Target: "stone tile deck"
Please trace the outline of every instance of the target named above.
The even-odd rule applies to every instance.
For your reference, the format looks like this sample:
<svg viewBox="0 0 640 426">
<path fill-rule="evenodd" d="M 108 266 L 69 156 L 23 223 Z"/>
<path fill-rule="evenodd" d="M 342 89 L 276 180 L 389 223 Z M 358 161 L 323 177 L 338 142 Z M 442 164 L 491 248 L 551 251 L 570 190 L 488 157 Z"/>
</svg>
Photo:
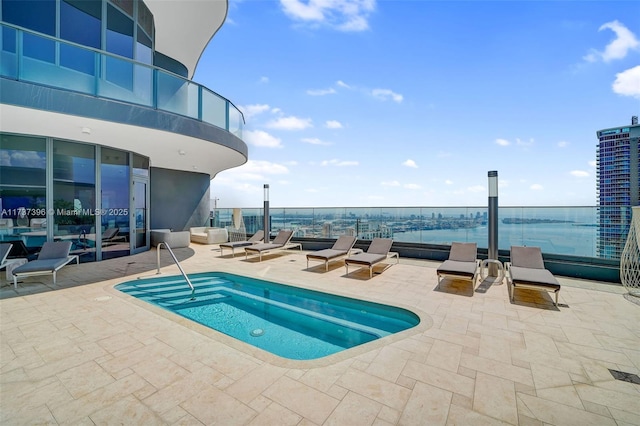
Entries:
<svg viewBox="0 0 640 426">
<path fill-rule="evenodd" d="M 608 369 L 640 374 L 640 306 L 625 299 L 623 286 L 573 280 L 561 277 L 560 308 L 554 308 L 550 294 L 520 290 L 513 305 L 509 302 L 507 287 L 484 280 L 472 292 L 468 283 L 446 280 L 438 290 L 435 270 L 439 263 L 406 259 L 369 279 L 367 270 L 346 275 L 342 262 L 332 264 L 328 273 L 320 263 L 307 270 L 304 252 L 295 251 L 267 256 L 261 263 L 241 255 L 221 257 L 216 246 L 193 245 L 176 251 L 186 272 L 225 271 L 405 307 L 420 315 L 422 323 L 414 329 L 316 361 L 295 361 L 279 358 L 120 293 L 112 287 L 124 281 L 155 274 L 156 251 L 92 264 L 71 265 L 60 270 L 56 289 L 48 276 L 27 278 L 17 291 L 5 284 L 0 290 L 0 423 L 6 425 L 35 424 L 109 424 L 336 425 L 640 425 L 640 385 L 614 379 Z M 162 257 L 164 275 L 178 274 L 165 252 Z"/>
</svg>

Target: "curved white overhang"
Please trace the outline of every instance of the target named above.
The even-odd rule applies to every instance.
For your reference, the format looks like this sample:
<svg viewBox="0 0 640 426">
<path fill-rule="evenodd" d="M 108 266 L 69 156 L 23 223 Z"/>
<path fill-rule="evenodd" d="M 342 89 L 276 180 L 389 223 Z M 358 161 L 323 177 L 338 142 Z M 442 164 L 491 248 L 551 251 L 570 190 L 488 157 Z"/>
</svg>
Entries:
<svg viewBox="0 0 640 426">
<path fill-rule="evenodd" d="M 209 42 L 225 21 L 228 9 L 228 0 L 182 0 L 178 1 L 158 0 L 143 0 L 154 16 L 155 28 L 155 50 L 178 61 L 187 67 L 189 80 L 193 77 L 198 61 Z"/>
<path fill-rule="evenodd" d="M 79 142 L 95 144 L 133 152 L 149 157 L 152 167 L 156 167 L 193 172 L 206 173 L 212 179 L 218 172 L 244 164 L 248 160 L 241 152 L 213 142 L 193 137 L 156 129 L 114 122 L 4 104 L 0 104 L 0 116 L 2 120 L 1 132 L 46 136 Z"/>
</svg>

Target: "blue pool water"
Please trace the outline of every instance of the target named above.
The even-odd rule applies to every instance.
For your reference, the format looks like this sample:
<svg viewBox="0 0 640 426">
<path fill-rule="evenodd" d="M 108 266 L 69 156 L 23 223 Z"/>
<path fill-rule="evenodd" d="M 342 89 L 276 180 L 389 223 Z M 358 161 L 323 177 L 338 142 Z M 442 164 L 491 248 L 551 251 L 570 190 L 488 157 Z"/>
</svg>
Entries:
<svg viewBox="0 0 640 426">
<path fill-rule="evenodd" d="M 299 360 L 315 359 L 336 353 L 416 326 L 420 321 L 417 315 L 405 309 L 293 287 L 266 281 L 225 273 L 212 272 L 188 275 L 195 288 L 195 300 L 191 300 L 191 290 L 182 276 L 160 277 L 130 281 L 117 285 L 116 289 L 140 299 L 156 305 L 257 347 L 282 357 Z"/>
</svg>

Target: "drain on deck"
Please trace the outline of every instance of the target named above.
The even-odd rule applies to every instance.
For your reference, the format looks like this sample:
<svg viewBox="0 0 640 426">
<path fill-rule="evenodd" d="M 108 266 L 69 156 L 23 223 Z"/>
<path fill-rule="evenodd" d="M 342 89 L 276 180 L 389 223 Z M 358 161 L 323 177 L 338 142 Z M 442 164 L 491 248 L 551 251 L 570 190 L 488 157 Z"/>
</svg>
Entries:
<svg viewBox="0 0 640 426">
<path fill-rule="evenodd" d="M 640 385 L 640 378 L 638 375 L 630 373 L 615 370 L 609 369 L 610 372 L 615 379 Z"/>
</svg>

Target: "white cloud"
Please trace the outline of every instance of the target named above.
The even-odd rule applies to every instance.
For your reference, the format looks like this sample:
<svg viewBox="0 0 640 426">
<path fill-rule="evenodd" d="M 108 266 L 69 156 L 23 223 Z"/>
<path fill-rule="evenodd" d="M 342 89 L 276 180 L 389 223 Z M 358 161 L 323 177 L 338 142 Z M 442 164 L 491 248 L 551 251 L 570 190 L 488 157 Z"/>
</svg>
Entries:
<svg viewBox="0 0 640 426">
<path fill-rule="evenodd" d="M 476 185 L 474 186 L 469 187 L 466 189 L 470 192 L 476 193 L 481 192 L 485 192 L 486 190 L 486 188 L 484 186 L 480 185 Z"/>
<path fill-rule="evenodd" d="M 539 191 L 543 190 L 543 186 L 539 184 L 532 184 L 530 187 L 530 189 L 535 191 Z"/>
<path fill-rule="evenodd" d="M 270 106 L 266 104 L 255 104 L 253 105 L 239 106 L 238 108 L 241 110 L 244 116 L 247 120 L 252 117 L 263 113 L 269 110 Z"/>
<path fill-rule="evenodd" d="M 374 97 L 385 101 L 390 99 L 400 104 L 403 100 L 403 96 L 392 91 L 388 89 L 373 89 L 370 94 Z"/>
<path fill-rule="evenodd" d="M 418 167 L 414 160 L 409 159 L 404 162 L 401 164 L 407 167 L 414 168 L 418 168 Z"/>
<path fill-rule="evenodd" d="M 368 18 L 370 14 L 375 8 L 375 0 L 279 0 L 285 14 L 294 20 L 308 24 L 314 27 L 322 25 L 342 31 L 350 32 L 363 31 L 368 29 Z"/>
<path fill-rule="evenodd" d="M 340 80 L 339 79 L 336 83 L 337 86 L 342 87 L 347 89 L 351 89 L 351 86 Z"/>
<path fill-rule="evenodd" d="M 261 76 L 263 77 L 260 77 L 259 82 L 260 83 L 264 84 L 269 83 L 269 78 L 265 76 Z"/>
<path fill-rule="evenodd" d="M 588 164 L 590 167 L 594 167 L 594 169 L 597 165 L 597 162 L 594 160 L 590 161 L 589 160 Z"/>
<path fill-rule="evenodd" d="M 634 97 L 640 99 L 640 65 L 617 74 L 616 73 L 616 78 L 612 86 L 614 92 L 621 95 Z"/>
<path fill-rule="evenodd" d="M 305 138 L 301 139 L 302 142 L 314 145 L 320 145 L 327 146 L 332 145 L 332 143 L 323 141 L 317 138 Z"/>
<path fill-rule="evenodd" d="M 338 93 L 337 92 L 334 88 L 330 88 L 328 89 L 310 89 L 306 91 L 307 94 L 311 96 L 321 96 Z"/>
<path fill-rule="evenodd" d="M 329 120 L 325 122 L 325 127 L 331 129 L 338 129 L 343 128 L 343 127 L 342 123 L 336 120 Z"/>
<path fill-rule="evenodd" d="M 412 190 L 417 190 L 421 189 L 421 186 L 418 184 L 407 184 L 403 185 L 404 188 Z"/>
<path fill-rule="evenodd" d="M 382 186 L 393 187 L 399 187 L 400 185 L 401 184 L 397 181 L 384 181 L 380 183 Z"/>
<path fill-rule="evenodd" d="M 527 147 L 528 146 L 532 146 L 534 143 L 534 139 L 532 138 L 529 139 L 529 141 L 524 141 L 518 138 L 516 138 L 516 144 L 519 146 L 523 146 Z"/>
<path fill-rule="evenodd" d="M 508 140 L 499 138 L 495 140 L 495 143 L 501 146 L 506 146 L 510 145 L 510 142 Z"/>
<path fill-rule="evenodd" d="M 325 160 L 321 162 L 321 166 L 355 166 L 359 165 L 359 161 L 347 161 L 335 159 L 331 159 L 333 160 Z"/>
<path fill-rule="evenodd" d="M 579 170 L 574 170 L 569 173 L 572 175 L 572 176 L 580 178 L 589 177 L 589 173 L 585 171 Z"/>
<path fill-rule="evenodd" d="M 567 147 L 570 143 L 566 141 L 559 141 L 557 145 L 559 148 L 563 148 Z"/>
<path fill-rule="evenodd" d="M 215 183 L 218 184 L 242 184 L 243 181 L 265 181 L 269 176 L 284 175 L 290 173 L 287 167 L 281 164 L 274 163 L 267 161 L 259 161 L 249 160 L 244 165 L 221 172 L 216 176 Z M 244 185 L 249 185 L 248 183 Z"/>
<path fill-rule="evenodd" d="M 243 138 L 246 143 L 259 147 L 276 148 L 282 148 L 283 146 L 280 139 L 264 131 L 260 130 L 250 131 L 252 130 L 244 130 L 243 134 Z"/>
<path fill-rule="evenodd" d="M 300 130 L 308 128 L 313 127 L 311 119 L 307 118 L 300 118 L 292 116 L 286 117 L 281 117 L 275 120 L 270 121 L 267 125 L 268 128 L 284 130 Z"/>
<path fill-rule="evenodd" d="M 445 184 L 448 185 L 452 185 L 453 183 L 454 182 L 448 179 L 446 181 L 445 179 Z"/>
<path fill-rule="evenodd" d="M 601 58 L 605 62 L 609 62 L 618 59 L 624 59 L 630 50 L 635 50 L 640 49 L 640 42 L 631 31 L 618 21 L 617 20 L 603 24 L 598 31 L 602 31 L 606 29 L 610 29 L 616 34 L 616 38 L 608 44 L 602 52 L 593 49 L 583 58 L 589 62 L 594 62 Z"/>
</svg>

